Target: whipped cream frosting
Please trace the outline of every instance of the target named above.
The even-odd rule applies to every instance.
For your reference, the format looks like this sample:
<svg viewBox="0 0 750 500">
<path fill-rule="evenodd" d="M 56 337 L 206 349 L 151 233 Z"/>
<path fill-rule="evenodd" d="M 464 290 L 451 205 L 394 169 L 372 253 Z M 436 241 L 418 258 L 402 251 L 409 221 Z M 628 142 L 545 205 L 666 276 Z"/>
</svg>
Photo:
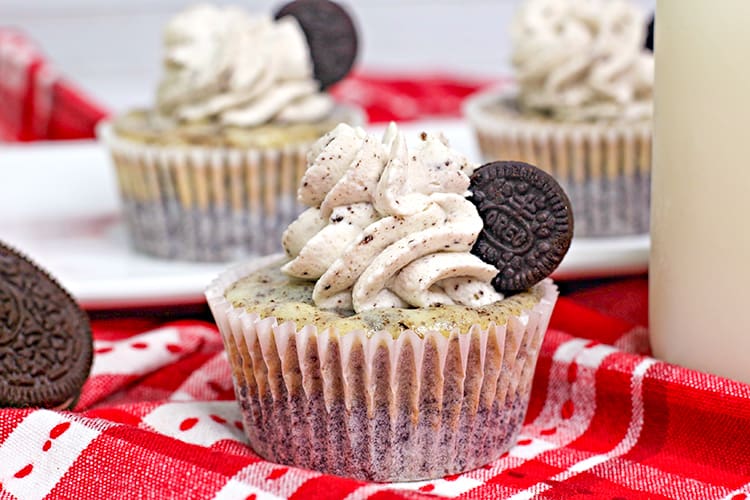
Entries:
<svg viewBox="0 0 750 500">
<path fill-rule="evenodd" d="M 566 121 L 586 121 L 616 119 L 637 120 L 651 118 L 654 67 L 652 54 L 642 49 L 645 33 L 645 17 L 639 9 L 626 0 L 526 0 L 520 9 L 511 27 L 513 50 L 512 61 L 517 75 L 521 107 L 541 112 Z"/>
<path fill-rule="evenodd" d="M 157 96 L 157 105 L 160 112 L 181 121 L 194 121 L 216 119 L 227 125 L 249 127 L 271 122 L 294 123 L 317 121 L 326 117 L 333 110 L 333 102 L 329 95 L 319 91 L 319 82 L 314 79 L 312 64 L 306 39 L 296 20 L 290 16 L 277 20 L 265 15 L 251 16 L 237 7 L 220 7 L 209 5 L 198 5 L 181 12 L 166 25 L 164 37 L 165 58 L 163 79 L 160 84 Z"/>
<path fill-rule="evenodd" d="M 290 276 L 317 281 L 312 292 L 316 306 L 326 309 L 348 309 L 357 312 L 382 307 L 427 307 L 440 304 L 478 307 L 504 298 L 489 283 L 499 271 L 469 252 L 484 225 L 475 207 L 468 199 L 469 177 L 476 166 L 451 149 L 444 137 L 423 133 L 418 146 L 410 152 L 403 136 L 392 122 L 382 140 L 360 129 L 341 124 L 320 139 L 308 153 L 308 166 L 298 192 L 299 199 L 310 207 L 288 227 L 283 237 L 284 248 L 292 259 L 281 270 Z"/>
</svg>

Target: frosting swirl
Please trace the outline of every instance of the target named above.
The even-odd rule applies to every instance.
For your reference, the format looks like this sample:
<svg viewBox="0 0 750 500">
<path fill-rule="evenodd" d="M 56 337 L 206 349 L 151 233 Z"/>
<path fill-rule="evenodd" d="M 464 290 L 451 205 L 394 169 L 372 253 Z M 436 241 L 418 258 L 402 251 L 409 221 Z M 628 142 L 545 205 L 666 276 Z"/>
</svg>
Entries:
<svg viewBox="0 0 750 500">
<path fill-rule="evenodd" d="M 637 7 L 624 0 L 526 0 L 513 22 L 511 35 L 514 47 L 512 58 L 520 87 L 520 106 L 567 121 L 581 121 L 617 119 L 635 120 L 651 118 L 652 113 L 653 55 L 641 49 L 645 34 L 644 17 Z"/>
<path fill-rule="evenodd" d="M 311 207 L 288 227 L 283 237 L 284 248 L 292 259 L 281 270 L 292 277 L 317 280 L 313 292 L 313 300 L 318 307 L 329 309 L 352 309 L 356 312 L 383 307 L 424 307 L 455 304 L 473 307 L 489 304 L 503 298 L 489 283 L 499 271 L 469 252 L 484 225 L 475 207 L 466 197 L 470 175 L 475 167 L 466 158 L 449 148 L 445 138 L 423 133 L 419 145 L 409 153 L 404 137 L 392 122 L 381 141 L 360 129 L 341 124 L 318 141 L 308 154 L 308 168 L 302 180 L 298 194 L 300 200 Z"/>
<path fill-rule="evenodd" d="M 268 16 L 251 16 L 236 7 L 218 7 L 210 5 L 198 5 L 182 12 L 170 21 L 165 29 L 164 42 L 165 47 L 164 76 L 157 93 L 157 106 L 162 113 L 182 121 L 198 121 L 206 119 L 217 119 L 226 125 L 241 126 L 254 126 L 273 121 L 294 123 L 318 121 L 328 115 L 333 108 L 333 102 L 328 95 L 319 91 L 319 83 L 313 77 L 312 64 L 306 39 L 296 20 L 289 16 L 276 21 Z"/>
</svg>

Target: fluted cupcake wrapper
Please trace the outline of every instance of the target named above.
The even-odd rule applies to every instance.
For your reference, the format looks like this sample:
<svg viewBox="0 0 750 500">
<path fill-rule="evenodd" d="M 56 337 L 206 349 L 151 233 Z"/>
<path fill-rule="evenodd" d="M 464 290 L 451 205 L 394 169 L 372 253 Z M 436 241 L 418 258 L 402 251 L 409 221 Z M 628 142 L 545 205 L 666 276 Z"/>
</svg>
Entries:
<svg viewBox="0 0 750 500">
<path fill-rule="evenodd" d="M 557 289 L 548 279 L 537 285 L 538 303 L 502 325 L 491 325 L 486 330 L 474 325 L 469 331 L 446 336 L 434 331 L 420 336 L 409 330 L 394 338 L 384 331 L 368 336 L 363 330 L 340 334 L 331 328 L 320 332 L 313 325 L 278 324 L 275 318 L 263 318 L 227 303 L 223 293 L 234 282 L 270 261 L 264 260 L 227 271 L 214 282 L 205 295 L 222 334 L 231 365 L 237 398 L 242 409 L 246 433 L 253 449 L 265 459 L 333 474 L 378 481 L 404 481 L 439 477 L 475 468 L 492 461 L 512 446 L 521 427 L 528 404 L 532 378 L 541 342 L 557 297 Z"/>
<path fill-rule="evenodd" d="M 303 210 L 296 200 L 296 188 L 306 167 L 306 154 L 310 144 L 301 144 L 273 150 L 150 145 L 118 137 L 106 123 L 99 130 L 99 135 L 109 148 L 115 168 L 126 222 L 132 241 L 137 250 L 160 257 L 204 261 L 225 261 L 251 254 L 269 254 L 279 250 L 282 230 Z"/>
<path fill-rule="evenodd" d="M 649 217 L 652 127 L 648 122 L 605 124 L 587 124 L 565 123 L 526 117 L 502 103 L 512 103 L 513 92 L 487 91 L 468 99 L 463 111 L 475 131 L 484 161 L 505 160 L 518 160 L 533 164 L 553 175 L 563 187 L 571 200 L 575 222 L 576 236 L 615 236 L 647 233 L 649 229 Z"/>
</svg>

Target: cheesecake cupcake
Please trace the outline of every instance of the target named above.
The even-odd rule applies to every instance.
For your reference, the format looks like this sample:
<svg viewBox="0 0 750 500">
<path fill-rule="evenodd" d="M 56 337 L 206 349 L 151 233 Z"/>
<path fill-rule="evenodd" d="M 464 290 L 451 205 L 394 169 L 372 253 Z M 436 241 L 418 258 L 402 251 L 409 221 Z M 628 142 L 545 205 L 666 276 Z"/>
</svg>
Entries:
<svg viewBox="0 0 750 500">
<path fill-rule="evenodd" d="M 115 167 L 127 226 L 135 249 L 158 257 L 205 261 L 231 260 L 250 254 L 263 254 L 279 250 L 280 231 L 302 210 L 295 200 L 296 187 L 305 168 L 305 155 L 310 145 L 339 122 L 361 123 L 364 115 L 357 109 L 337 104 L 324 89 L 347 74 L 356 56 L 357 40 L 353 22 L 341 7 L 327 0 L 298 1 L 284 7 L 275 18 L 268 15 L 252 15 L 237 7 L 201 4 L 179 13 L 167 24 L 164 33 L 164 68 L 154 107 L 124 113 L 99 126 L 99 136 L 109 148 Z M 321 23 L 319 17 L 327 15 L 328 23 Z M 334 39 L 338 48 L 331 48 Z"/>
<path fill-rule="evenodd" d="M 653 55 L 644 49 L 646 18 L 638 8 L 625 0 L 525 0 L 512 24 L 511 33 L 516 84 L 513 88 L 484 91 L 467 100 L 464 109 L 465 115 L 475 130 L 482 155 L 486 160 L 507 159 L 531 162 L 550 173 L 562 184 L 571 199 L 576 219 L 576 236 L 616 236 L 648 233 L 649 215 L 652 127 Z"/>
<path fill-rule="evenodd" d="M 382 139 L 342 123 L 325 136 L 309 151 L 307 168 L 299 188 L 299 199 L 308 207 L 283 234 L 284 254 L 242 264 L 219 276 L 205 294 L 226 346 L 247 436 L 254 451 L 267 460 L 365 480 L 402 481 L 435 478 L 468 470 L 492 461 L 513 445 L 525 416 L 538 352 L 557 296 L 556 286 L 546 277 L 562 259 L 572 239 L 572 214 L 565 194 L 549 175 L 527 164 L 500 162 L 478 167 L 449 147 L 444 137 L 423 133 L 411 150 L 393 123 Z"/>
</svg>

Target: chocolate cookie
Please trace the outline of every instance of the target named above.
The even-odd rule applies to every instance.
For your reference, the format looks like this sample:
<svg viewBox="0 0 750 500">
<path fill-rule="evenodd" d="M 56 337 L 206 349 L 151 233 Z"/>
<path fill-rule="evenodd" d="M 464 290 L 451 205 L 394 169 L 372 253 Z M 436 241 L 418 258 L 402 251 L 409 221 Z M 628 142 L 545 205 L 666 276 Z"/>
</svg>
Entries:
<svg viewBox="0 0 750 500">
<path fill-rule="evenodd" d="M 484 227 L 471 251 L 485 261 L 496 266 L 500 272 L 492 281 L 496 289 L 503 292 L 515 292 L 527 289 L 551 274 L 561 262 L 571 243 L 573 232 L 573 217 L 569 199 L 555 179 L 545 172 L 531 165 L 516 161 L 498 161 L 484 165 L 476 170 L 471 177 L 471 199 L 475 204 L 484 222 Z"/>
<path fill-rule="evenodd" d="M 57 408 L 62 409 L 72 407 L 89 373 L 92 361 L 92 336 L 87 316 L 77 305 L 73 298 L 50 276 L 14 249 L 0 243 L 0 406 Z"/>
<path fill-rule="evenodd" d="M 295 17 L 299 23 L 307 39 L 314 67 L 315 78 L 319 80 L 323 89 L 340 80 L 348 74 L 356 58 L 358 50 L 358 41 L 357 32 L 352 19 L 346 11 L 338 4 L 328 0 L 296 0 L 283 6 L 275 15 L 276 20 L 288 14 Z"/>
</svg>

